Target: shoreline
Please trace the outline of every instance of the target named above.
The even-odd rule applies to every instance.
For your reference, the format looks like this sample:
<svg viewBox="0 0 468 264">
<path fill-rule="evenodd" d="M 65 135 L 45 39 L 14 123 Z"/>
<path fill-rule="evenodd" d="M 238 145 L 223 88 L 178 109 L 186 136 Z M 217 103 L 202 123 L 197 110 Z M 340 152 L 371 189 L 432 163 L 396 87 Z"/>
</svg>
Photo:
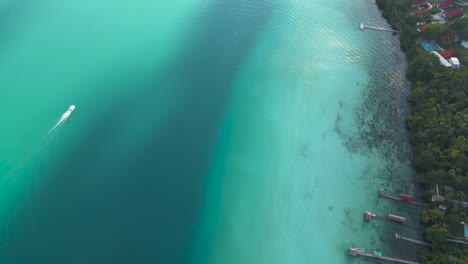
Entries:
<svg viewBox="0 0 468 264">
<path fill-rule="evenodd" d="M 200 246 L 197 250 L 199 263 L 214 263 L 226 254 L 236 256 L 239 262 L 253 256 L 259 263 L 268 259 L 294 258 L 297 263 L 303 263 L 312 258 L 323 258 L 322 262 L 330 261 L 328 256 L 333 255 L 336 263 L 356 261 L 341 253 L 351 245 L 380 249 L 388 256 L 398 256 L 398 252 L 412 248 L 411 244 L 399 243 L 396 250 L 392 230 L 398 229 L 399 233 L 407 233 L 407 228 L 388 223 L 378 222 L 367 225 L 362 223 L 362 211 L 373 210 L 379 213 L 395 213 L 403 209 L 405 218 L 412 219 L 412 207 L 404 208 L 398 203 L 377 198 L 377 190 L 382 187 L 396 195 L 400 192 L 412 193 L 413 189 L 406 187 L 414 174 L 409 168 L 410 154 L 405 122 L 408 113 L 406 97 L 408 90 L 404 66 L 388 67 L 404 59 L 404 55 L 397 47 L 398 39 L 386 32 L 384 38 L 386 48 L 383 53 L 379 51 L 379 41 L 373 34 L 364 36 L 354 33 L 356 16 L 342 21 L 343 27 L 348 29 L 350 40 L 360 43 L 351 45 L 344 55 L 356 59 L 348 65 L 350 78 L 345 82 L 337 82 L 338 76 L 343 77 L 343 70 L 319 83 L 305 76 L 291 75 L 287 82 L 275 79 L 268 75 L 259 79 L 250 77 L 258 65 L 264 65 L 261 58 L 272 51 L 265 48 L 276 42 L 271 39 L 276 30 L 267 32 L 248 68 L 243 71 L 236 90 L 239 94 L 233 102 L 232 109 L 235 123 L 228 129 L 230 141 L 237 145 L 228 145 L 220 171 L 213 171 L 211 178 L 217 175 L 223 175 L 222 190 L 219 194 L 216 204 L 208 204 L 207 213 L 215 206 L 219 215 L 215 231 L 211 222 L 205 221 L 198 235 L 206 237 L 208 233 L 216 249 Z M 261 84 L 282 97 L 262 97 L 263 112 L 242 116 L 240 110 L 257 104 L 250 104 L 244 98 L 255 98 L 253 89 L 242 88 L 253 82 Z M 274 147 L 281 150 L 258 154 L 247 139 L 253 137 L 242 132 L 246 126 L 258 133 L 257 138 L 268 138 L 268 144 L 261 144 L 261 149 Z M 238 236 L 248 241 L 269 237 L 269 242 L 262 245 L 262 252 L 271 252 L 268 256 L 256 254 L 239 243 Z M 359 6 L 359 11 L 366 11 L 366 18 L 374 22 L 385 23 L 374 3 L 369 1 Z M 269 133 L 261 128 L 272 126 L 281 133 L 275 138 L 268 137 Z M 305 245 L 324 245 L 320 252 L 302 249 Z M 310 123 L 310 118 L 321 112 L 329 117 Z M 274 158 L 275 171 L 266 170 L 270 167 L 262 165 Z M 323 213 L 320 219 L 311 218 L 312 210 L 319 210 Z M 272 112 L 283 113 L 282 118 L 266 119 Z M 238 175 L 239 159 L 248 170 Z M 313 69 L 318 72 L 334 73 L 334 68 Z M 256 185 L 268 186 L 261 193 L 251 187 Z M 399 256 L 403 258 L 416 259 L 410 251 Z M 319 223 L 326 232 L 322 236 L 315 228 Z M 355 84 L 356 89 L 338 89 L 351 84 Z M 274 57 L 294 57 L 281 53 L 281 56 L 275 50 Z M 279 254 L 278 245 L 298 245 L 294 247 L 281 246 L 283 253 Z M 361 191 L 357 195 L 350 185 L 358 186 Z M 335 33 L 326 40 L 335 41 L 339 34 Z M 372 120 L 377 120 L 376 127 L 368 127 Z M 283 120 L 292 120 L 292 125 L 285 126 Z M 289 167 L 300 167 L 301 171 L 290 171 Z M 316 98 L 330 98 L 326 104 Z M 373 138 L 373 131 L 385 139 Z M 331 237 L 326 244 L 319 237 Z M 332 163 L 337 160 L 342 161 L 339 167 Z M 293 87 L 285 93 L 281 87 Z M 271 157 L 270 153 L 288 153 Z M 384 95 L 377 102 L 374 95 Z M 247 204 L 242 203 L 247 197 L 251 201 Z M 205 215 L 204 219 L 212 220 L 211 215 Z M 327 187 L 337 185 L 333 192 Z M 337 101 L 336 93 L 344 97 Z M 256 232 L 244 232 L 254 227 Z M 237 232 L 233 234 L 229 231 L 235 227 Z M 248 173 L 255 168 L 255 176 Z M 345 90 L 350 96 L 341 95 Z M 310 41 L 304 41 L 305 45 L 310 45 Z M 286 238 L 280 234 L 291 234 Z M 211 257 L 201 258 L 200 254 Z M 292 166 L 277 165 L 286 163 Z M 294 155 L 300 149 L 300 155 Z M 339 181 L 347 184 L 335 184 Z"/>
<path fill-rule="evenodd" d="M 458 160 L 467 160 L 467 152 L 457 142 L 465 139 L 466 133 L 457 129 L 457 123 L 452 122 L 453 116 L 466 112 L 466 106 L 457 102 L 466 101 L 467 69 L 463 68 L 463 64 L 468 65 L 466 59 L 462 57 L 462 68 L 458 68 L 454 65 L 449 68 L 441 67 L 436 57 L 423 50 L 419 42 L 423 40 L 441 41 L 442 37 L 453 35 L 464 36 L 464 31 L 457 25 L 463 23 L 464 16 L 457 18 L 450 17 L 447 26 L 434 21 L 431 15 L 423 19 L 430 18 L 431 23 L 425 24 L 426 28 L 440 28 L 436 33 L 416 31 L 416 23 L 421 23 L 422 17 L 414 15 L 409 3 L 400 1 L 390 2 L 382 0 L 376 0 L 375 3 L 384 19 L 395 29 L 400 30 L 400 49 L 404 54 L 407 65 L 406 76 L 411 90 L 407 97 L 410 107 L 410 112 L 406 120 L 406 126 L 409 134 L 413 157 L 411 164 L 416 173 L 417 184 L 414 184 L 415 193 L 424 201 L 429 203 L 429 210 L 423 210 L 419 218 L 419 223 L 425 230 L 421 232 L 425 240 L 431 243 L 432 249 L 420 249 L 420 260 L 424 263 L 440 263 L 448 258 L 465 263 L 468 259 L 468 249 L 449 243 L 452 238 L 462 236 L 460 224 L 468 220 L 467 215 L 468 210 L 456 208 L 447 202 L 443 203 L 434 202 L 435 185 L 446 186 L 451 186 L 452 191 L 444 193 L 452 198 L 457 196 L 457 200 L 466 200 L 466 166 Z M 432 103 L 433 106 L 453 107 L 449 110 L 441 109 L 428 113 Z M 442 41 L 441 45 L 445 48 L 456 46 L 459 39 L 450 44 Z M 466 51 L 459 50 L 457 55 L 466 54 Z M 441 95 L 445 88 L 448 95 Z M 433 8 L 431 13 L 441 12 Z M 444 139 L 440 139 L 440 134 L 444 134 Z M 456 97 L 449 93 L 458 93 Z M 439 218 L 433 218 L 437 213 Z M 442 130 L 446 132 L 433 132 Z"/>
<path fill-rule="evenodd" d="M 417 249 L 422 249 L 421 245 L 413 244 L 406 244 L 405 242 L 406 247 L 400 248 L 397 243 L 389 243 L 389 247 L 394 248 L 392 249 L 396 252 L 400 254 L 396 255 L 400 258 L 405 258 L 408 252 Z M 408 60 L 406 52 L 399 46 L 398 48 L 404 57 L 405 69 L 405 85 L 408 91 L 406 97 L 406 101 L 409 94 L 413 87 L 411 80 L 407 77 L 408 69 Z M 417 184 L 416 171 L 412 176 L 410 180 L 411 184 L 410 184 L 409 188 L 415 197 L 420 197 L 424 191 L 418 183 Z M 414 168 L 412 164 L 414 159 L 413 147 L 409 140 L 410 132 L 406 125 L 406 141 L 410 149 L 409 156 L 407 160 L 411 165 L 411 167 L 414 171 Z M 373 4 L 376 6 L 381 16 L 390 27 L 393 30 L 400 30 L 396 25 L 383 15 L 383 11 L 376 0 Z M 413 109 L 411 104 L 407 100 L 407 111 L 405 114 L 405 120 L 407 120 L 411 114 Z M 418 212 L 418 215 L 414 214 L 409 215 L 409 217 L 415 224 L 414 220 L 419 220 L 419 212 L 423 210 L 422 209 L 414 210 Z M 409 206 L 405 204 L 398 204 L 397 207 L 403 206 L 406 208 Z M 401 46 L 401 36 L 399 34 L 398 42 Z M 420 262 L 420 257 L 416 260 Z M 422 239 L 422 237 L 417 237 Z"/>
<path fill-rule="evenodd" d="M 413 150 L 409 141 L 410 135 L 405 122 L 409 116 L 412 110 L 411 104 L 407 101 L 407 97 L 410 92 L 412 87 L 412 83 L 406 76 L 408 65 L 406 58 L 406 54 L 401 50 L 399 36 L 388 32 L 384 33 L 370 32 L 365 32 L 369 34 L 381 34 L 388 35 L 385 45 L 387 49 L 391 49 L 393 54 L 392 61 L 397 65 L 398 72 L 393 68 L 383 77 L 387 83 L 393 81 L 391 86 L 398 85 L 402 91 L 398 96 L 387 98 L 379 98 L 383 102 L 378 105 L 380 116 L 374 120 L 377 124 L 376 126 L 380 131 L 378 133 L 383 136 L 384 141 L 395 142 L 396 144 L 382 149 L 386 149 L 391 152 L 384 155 L 390 164 L 388 168 L 385 183 L 381 186 L 394 195 L 401 193 L 408 193 L 414 195 L 414 197 L 419 197 L 422 191 L 420 187 L 416 182 L 416 173 L 411 165 L 413 157 Z M 420 250 L 421 246 L 410 243 L 397 241 L 392 237 L 387 237 L 386 235 L 382 238 L 382 243 L 391 249 L 392 255 L 394 257 L 411 260 L 419 260 L 419 253 L 413 253 Z M 399 202 L 381 200 L 378 203 L 386 206 L 389 210 L 387 213 L 393 212 L 405 216 L 410 223 L 418 223 L 421 208 L 415 208 L 414 206 Z M 422 236 L 414 230 L 385 223 L 380 228 L 379 233 L 386 234 L 392 234 L 396 231 L 405 233 L 409 236 L 415 238 L 422 239 Z M 395 28 L 389 21 L 382 16 L 382 12 L 374 1 L 369 1 L 369 8 L 375 9 L 378 14 L 380 20 L 371 21 L 372 25 L 388 28 Z M 410 165 L 410 173 L 397 166 L 400 163 Z M 373 143 L 379 148 L 382 148 L 382 142 Z M 373 75 L 372 79 L 378 81 L 381 77 Z M 374 140 L 382 139 L 381 135 Z M 398 82 L 394 81 L 393 78 L 398 78 Z M 378 83 L 370 84 L 375 87 Z M 372 67 L 378 67 L 377 63 Z M 388 108 L 389 104 L 392 108 Z"/>
</svg>

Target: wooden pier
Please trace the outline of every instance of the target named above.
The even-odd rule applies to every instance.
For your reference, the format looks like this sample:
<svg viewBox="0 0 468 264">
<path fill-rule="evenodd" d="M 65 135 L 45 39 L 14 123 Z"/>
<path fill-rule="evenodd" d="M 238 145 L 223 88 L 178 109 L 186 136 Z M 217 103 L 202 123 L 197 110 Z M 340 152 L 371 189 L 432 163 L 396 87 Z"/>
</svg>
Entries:
<svg viewBox="0 0 468 264">
<path fill-rule="evenodd" d="M 430 248 L 431 244 L 421 241 L 414 239 L 399 235 L 398 233 L 395 233 L 395 238 L 398 239 L 404 240 L 414 243 L 425 246 L 429 246 Z"/>
<path fill-rule="evenodd" d="M 408 224 L 406 222 L 406 218 L 404 217 L 392 214 L 388 214 L 386 217 L 377 215 L 370 212 L 371 211 L 367 211 L 364 213 L 364 217 L 365 221 L 371 221 L 373 217 L 374 218 L 396 222 L 404 224 Z"/>
<path fill-rule="evenodd" d="M 420 264 L 419 262 L 415 262 L 401 259 L 389 257 L 363 252 L 358 251 L 358 249 L 356 248 L 349 248 L 348 250 L 348 254 L 352 256 L 363 256 L 371 258 L 379 259 L 389 261 L 398 262 L 396 263 L 415 264 Z"/>
<path fill-rule="evenodd" d="M 369 222 L 374 218 L 399 223 L 407 227 L 415 229 L 419 229 L 421 227 L 418 225 L 414 225 L 407 222 L 405 217 L 400 216 L 392 214 L 387 214 L 387 216 L 381 216 L 374 214 L 369 211 L 366 211 L 364 214 L 364 220 Z"/>
<path fill-rule="evenodd" d="M 379 196 L 394 200 L 399 201 L 406 202 L 415 205 L 427 207 L 429 206 L 426 204 L 417 202 L 413 200 L 413 197 L 407 194 L 400 194 L 400 197 L 393 196 L 389 195 L 386 195 L 384 189 L 380 189 L 379 188 L 378 193 Z"/>
<path fill-rule="evenodd" d="M 400 32 L 400 31 L 378 27 L 364 25 L 364 23 L 360 23 L 360 27 L 358 27 L 362 30 L 366 28 L 369 29 L 385 31 L 397 33 Z"/>
</svg>

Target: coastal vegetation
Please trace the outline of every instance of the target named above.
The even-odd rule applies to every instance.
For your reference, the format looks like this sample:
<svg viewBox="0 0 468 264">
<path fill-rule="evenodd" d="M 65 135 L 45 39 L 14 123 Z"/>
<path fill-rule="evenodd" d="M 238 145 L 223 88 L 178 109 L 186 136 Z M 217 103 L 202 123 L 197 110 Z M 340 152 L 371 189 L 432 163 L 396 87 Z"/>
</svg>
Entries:
<svg viewBox="0 0 468 264">
<path fill-rule="evenodd" d="M 407 120 L 407 126 L 410 132 L 410 140 L 413 150 L 413 164 L 417 174 L 417 178 L 424 191 L 423 197 L 430 205 L 430 209 L 422 212 L 420 220 L 425 227 L 424 237 L 432 244 L 432 248 L 421 253 L 421 260 L 425 263 L 468 263 L 468 245 L 459 244 L 447 241 L 451 238 L 464 240 L 463 222 L 468 222 L 468 211 L 460 206 L 455 206 L 453 201 L 466 201 L 468 190 L 468 50 L 461 45 L 461 39 L 468 40 L 468 17 L 451 19 L 449 23 L 443 24 L 436 22 L 431 22 L 432 15 L 417 16 L 412 13 L 411 0 L 376 0 L 382 14 L 394 28 L 401 31 L 400 36 L 401 49 L 405 52 L 408 65 L 407 77 L 413 86 L 408 96 L 408 100 L 412 107 L 412 111 Z M 424 50 L 420 44 L 421 40 L 441 42 L 442 48 L 456 48 L 458 57 L 462 66 L 457 70 L 441 66 L 437 57 Z M 441 194 L 447 199 L 442 203 L 433 202 L 431 198 L 436 194 L 436 184 L 441 187 Z M 456 36 L 454 43 L 442 43 L 441 37 L 448 34 Z M 417 32 L 416 26 L 424 23 L 426 29 L 422 32 Z M 439 12 L 433 6 L 433 13 Z"/>
</svg>

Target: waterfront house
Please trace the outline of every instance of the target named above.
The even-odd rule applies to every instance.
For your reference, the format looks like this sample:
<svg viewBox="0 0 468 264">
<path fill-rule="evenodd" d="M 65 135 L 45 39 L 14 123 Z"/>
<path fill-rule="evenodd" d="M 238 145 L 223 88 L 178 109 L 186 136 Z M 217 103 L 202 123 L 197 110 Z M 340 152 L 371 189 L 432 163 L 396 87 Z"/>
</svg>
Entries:
<svg viewBox="0 0 468 264">
<path fill-rule="evenodd" d="M 417 16 L 420 15 L 426 14 L 431 12 L 433 10 L 430 8 L 427 8 L 423 9 L 418 9 L 413 11 L 412 14 Z"/>
<path fill-rule="evenodd" d="M 455 56 L 456 50 L 455 48 L 451 48 L 446 50 L 440 51 L 439 50 L 439 54 L 443 57 L 447 59 L 448 58 Z"/>
<path fill-rule="evenodd" d="M 467 40 L 463 40 L 462 39 L 461 44 L 464 48 L 468 49 L 468 41 Z"/>
<path fill-rule="evenodd" d="M 465 13 L 464 12 L 463 8 L 458 8 L 454 9 L 448 10 L 442 13 L 444 17 L 449 18 L 451 18 L 461 16 Z"/>
<path fill-rule="evenodd" d="M 457 57 L 451 57 L 448 59 L 444 58 L 440 53 L 436 51 L 433 51 L 430 53 L 436 55 L 439 59 L 441 65 L 445 67 L 455 69 L 459 69 L 460 67 L 460 63 Z M 433 197 L 432 196 L 434 202 L 434 195 Z M 468 208 L 468 203 L 466 205 Z M 452 202 L 455 200 L 451 200 Z M 460 201 L 455 201 L 458 202 Z"/>
<path fill-rule="evenodd" d="M 452 67 L 452 64 L 438 53 L 437 51 L 434 51 L 430 52 L 431 54 L 436 55 L 439 59 L 441 65 L 445 67 L 450 68 Z"/>
<path fill-rule="evenodd" d="M 447 0 L 440 2 L 436 4 L 437 8 L 441 9 L 445 9 L 445 8 L 453 6 L 453 1 L 451 0 Z"/>
<path fill-rule="evenodd" d="M 459 69 L 460 67 L 460 63 L 458 58 L 454 57 L 450 57 L 448 60 L 450 64 L 451 64 L 453 69 Z"/>
<path fill-rule="evenodd" d="M 445 200 L 446 199 L 442 196 L 437 194 L 438 195 L 433 195 L 432 197 L 432 201 L 435 202 L 444 202 Z"/>
</svg>

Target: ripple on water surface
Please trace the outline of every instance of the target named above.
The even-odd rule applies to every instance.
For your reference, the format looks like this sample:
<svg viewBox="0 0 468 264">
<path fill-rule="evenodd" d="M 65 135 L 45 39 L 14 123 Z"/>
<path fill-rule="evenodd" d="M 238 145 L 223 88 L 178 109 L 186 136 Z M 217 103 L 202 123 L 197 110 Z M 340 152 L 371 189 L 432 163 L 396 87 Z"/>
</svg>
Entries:
<svg viewBox="0 0 468 264">
<path fill-rule="evenodd" d="M 395 213 L 397 208 L 393 202 L 380 200 L 377 196 L 377 189 L 383 187 L 389 192 L 411 192 L 410 181 L 412 173 L 408 165 L 409 150 L 404 120 L 408 108 L 405 98 L 408 89 L 404 78 L 405 62 L 400 50 L 397 37 L 388 32 L 362 31 L 357 27 L 361 21 L 388 27 L 372 1 L 316 1 L 312 3 L 301 1 L 284 1 L 275 5 L 267 27 L 261 32 L 254 47 L 237 75 L 230 107 L 226 117 L 226 125 L 213 161 L 209 179 L 217 184 L 208 187 L 221 189 L 207 200 L 198 237 L 210 242 L 197 247 L 199 263 L 308 263 L 312 260 L 318 263 L 344 263 L 350 260 L 344 251 L 350 246 L 360 246 L 372 249 L 382 249 L 386 255 L 398 254 L 390 246 L 396 226 L 383 222 L 363 223 L 363 211 L 372 210 L 379 214 Z M 407 213 L 409 208 L 402 208 L 401 214 Z"/>
<path fill-rule="evenodd" d="M 7 246 L 0 249 L 0 259 L 4 262 L 64 263 L 72 256 L 83 263 L 152 262 L 158 258 L 163 264 L 179 258 L 197 213 L 197 187 L 205 169 L 220 113 L 229 105 L 209 170 L 205 191 L 205 202 L 193 247 L 195 263 L 345 263 L 351 260 L 344 251 L 351 245 L 382 249 L 387 256 L 397 253 L 388 246 L 398 226 L 376 221 L 369 224 L 362 222 L 362 211 L 373 210 L 380 215 L 396 211 L 394 202 L 377 199 L 376 188 L 383 187 L 390 193 L 409 192 L 408 146 L 403 120 L 407 112 L 403 57 L 399 50 L 396 36 L 383 32 L 358 29 L 359 22 L 387 26 L 371 0 L 206 1 L 200 0 L 130 2 L 126 1 L 64 2 L 50 0 L 39 6 L 13 4 L 7 11 L 0 11 L 0 20 L 11 22 L 0 25 L 0 31 L 6 34 L 0 67 L 2 87 L 11 87 L 0 100 L 2 109 L 23 111 L 0 111 L 14 117 L 6 121 L 7 132 L 1 154 L 7 149 L 27 149 L 20 144 L 30 131 L 41 131 L 63 101 L 73 100 L 78 106 L 68 130 L 52 144 L 51 156 L 60 158 L 41 157 L 38 183 L 21 174 L 13 184 L 3 181 L 0 207 L 14 199 L 16 191 L 37 185 L 34 198 L 21 205 L 12 226 L 8 226 Z M 18 120 L 35 120 L 27 125 L 17 128 Z M 20 23 L 16 13 L 32 15 Z M 11 210 L 3 207 L 1 224 Z M 70 144 L 70 136 L 78 139 Z"/>
</svg>

